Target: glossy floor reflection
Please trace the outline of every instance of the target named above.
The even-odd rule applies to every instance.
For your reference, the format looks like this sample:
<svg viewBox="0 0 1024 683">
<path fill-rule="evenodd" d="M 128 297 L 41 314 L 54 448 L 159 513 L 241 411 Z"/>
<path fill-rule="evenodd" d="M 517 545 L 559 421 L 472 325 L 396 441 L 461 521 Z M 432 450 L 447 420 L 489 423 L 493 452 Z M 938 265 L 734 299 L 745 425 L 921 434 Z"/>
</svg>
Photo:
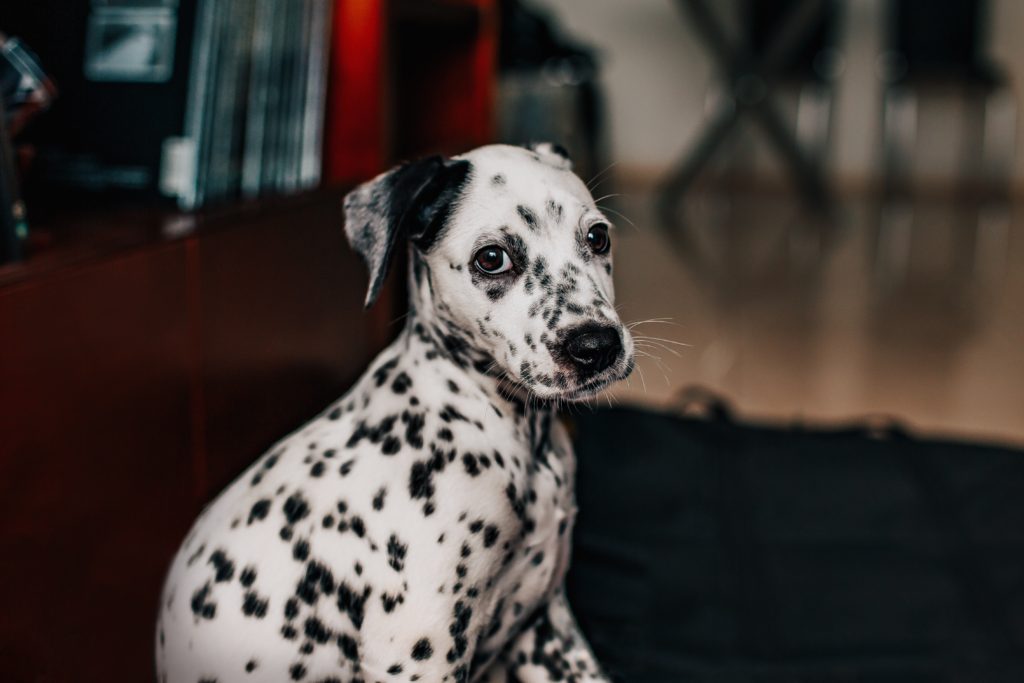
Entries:
<svg viewBox="0 0 1024 683">
<path fill-rule="evenodd" d="M 876 416 L 892 418 L 919 432 L 1024 444 L 1024 212 L 1014 205 L 985 205 L 946 198 L 881 204 L 871 199 L 844 200 L 830 224 L 806 216 L 791 197 L 767 193 L 728 196 L 705 194 L 687 201 L 675 230 L 659 225 L 651 196 L 641 193 L 619 198 L 612 208 L 630 218 L 617 220 L 616 294 L 624 320 L 669 319 L 642 323 L 635 328 L 643 354 L 633 377 L 610 392 L 612 400 L 666 407 L 682 388 L 699 384 L 724 396 L 747 418 L 832 424 Z"/>
</svg>

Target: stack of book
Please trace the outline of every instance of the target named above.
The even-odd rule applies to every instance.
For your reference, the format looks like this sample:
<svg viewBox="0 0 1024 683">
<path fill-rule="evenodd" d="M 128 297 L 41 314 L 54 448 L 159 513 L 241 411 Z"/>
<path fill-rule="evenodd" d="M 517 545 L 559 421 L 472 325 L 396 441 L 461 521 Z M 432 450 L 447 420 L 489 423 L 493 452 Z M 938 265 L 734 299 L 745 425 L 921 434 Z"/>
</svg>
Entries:
<svg viewBox="0 0 1024 683">
<path fill-rule="evenodd" d="M 294 191 L 316 186 L 320 180 L 331 5 L 330 0 L 201 0 L 197 2 L 182 135 L 166 137 L 162 146 L 159 188 L 163 194 L 177 198 L 179 206 L 187 210 L 218 200 Z"/>
</svg>

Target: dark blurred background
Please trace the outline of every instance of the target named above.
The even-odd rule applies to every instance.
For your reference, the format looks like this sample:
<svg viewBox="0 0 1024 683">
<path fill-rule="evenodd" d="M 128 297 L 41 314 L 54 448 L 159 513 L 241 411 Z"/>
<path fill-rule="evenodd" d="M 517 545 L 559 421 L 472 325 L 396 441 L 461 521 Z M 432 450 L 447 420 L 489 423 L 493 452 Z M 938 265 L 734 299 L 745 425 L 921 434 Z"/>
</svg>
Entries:
<svg viewBox="0 0 1024 683">
<path fill-rule="evenodd" d="M 641 340 L 638 372 L 599 403 L 640 407 L 578 416 L 583 513 L 572 589 L 578 612 L 600 655 L 622 680 L 1019 680 L 1023 629 L 1019 528 L 1024 434 L 1024 246 L 1019 198 L 1024 186 L 1018 129 L 1024 4 L 1011 0 L 33 0 L 0 8 L 0 520 L 0 679 L 16 681 L 149 680 L 154 606 L 165 566 L 198 510 L 263 450 L 341 393 L 398 330 L 404 305 L 402 277 L 393 277 L 373 311 L 362 311 L 365 270 L 343 241 L 340 198 L 355 184 L 407 158 L 498 142 L 558 141 L 616 226 L 616 289 L 621 311 Z"/>
</svg>

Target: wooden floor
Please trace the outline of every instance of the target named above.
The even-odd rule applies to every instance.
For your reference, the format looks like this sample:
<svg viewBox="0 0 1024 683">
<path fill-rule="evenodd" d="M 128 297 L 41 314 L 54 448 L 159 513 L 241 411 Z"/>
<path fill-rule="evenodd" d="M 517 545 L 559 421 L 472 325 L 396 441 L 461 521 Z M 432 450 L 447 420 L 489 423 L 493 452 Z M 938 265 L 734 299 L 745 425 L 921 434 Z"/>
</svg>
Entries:
<svg viewBox="0 0 1024 683">
<path fill-rule="evenodd" d="M 686 201 L 681 225 L 669 229 L 658 222 L 650 194 L 641 193 L 618 198 L 613 206 L 636 225 L 617 220 L 616 298 L 625 320 L 669 319 L 639 324 L 633 332 L 669 341 L 641 341 L 645 354 L 632 378 L 611 392 L 612 401 L 667 406 L 682 388 L 701 384 L 726 398 L 746 418 L 832 424 L 876 416 L 894 419 L 920 433 L 1024 444 L 1024 206 L 987 206 L 946 198 L 888 203 L 867 199 L 845 200 L 831 222 L 806 217 L 792 198 L 776 194 L 702 195 Z"/>
</svg>

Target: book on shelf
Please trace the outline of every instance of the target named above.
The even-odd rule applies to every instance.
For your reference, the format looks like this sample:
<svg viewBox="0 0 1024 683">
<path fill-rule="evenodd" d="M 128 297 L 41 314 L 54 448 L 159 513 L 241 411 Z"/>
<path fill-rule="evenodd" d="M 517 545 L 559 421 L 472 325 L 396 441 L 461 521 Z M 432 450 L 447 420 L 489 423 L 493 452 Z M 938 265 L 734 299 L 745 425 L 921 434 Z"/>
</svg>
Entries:
<svg viewBox="0 0 1024 683">
<path fill-rule="evenodd" d="M 4 20 L 23 32 L 53 71 L 63 95 L 46 122 L 30 132 L 38 153 L 32 180 L 42 193 L 67 188 L 87 194 L 99 191 L 154 198 L 168 197 L 185 210 L 228 199 L 302 190 L 319 184 L 332 0 L 101 0 L 66 3 L 61 0 L 35 0 L 31 3 L 16 3 Z"/>
<path fill-rule="evenodd" d="M 205 37 L 195 43 L 187 102 L 186 127 L 182 137 L 169 142 L 186 164 L 168 169 L 172 176 L 167 188 L 177 188 L 176 196 L 182 208 L 192 208 L 219 199 L 291 192 L 316 186 L 320 179 L 330 5 L 329 0 L 207 0 L 196 18 L 196 35 Z"/>
</svg>

